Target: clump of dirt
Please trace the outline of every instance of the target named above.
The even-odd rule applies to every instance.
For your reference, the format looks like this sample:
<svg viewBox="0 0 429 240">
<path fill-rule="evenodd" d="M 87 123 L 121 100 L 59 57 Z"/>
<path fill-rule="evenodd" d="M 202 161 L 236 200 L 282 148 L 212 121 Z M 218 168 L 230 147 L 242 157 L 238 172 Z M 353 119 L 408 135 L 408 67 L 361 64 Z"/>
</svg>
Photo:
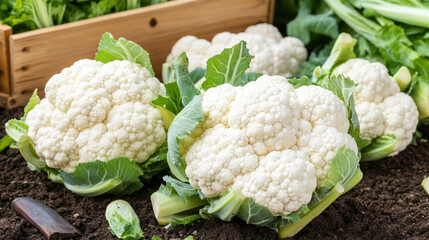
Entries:
<svg viewBox="0 0 429 240">
<path fill-rule="evenodd" d="M 420 185 L 422 180 L 429 175 L 429 151 L 428 142 L 420 140 L 418 146 L 411 146 L 396 156 L 376 162 L 360 163 L 365 178 L 356 187 L 336 201 L 293 239 L 324 239 L 328 238 L 341 239 L 429 239 L 429 197 Z M 15 211 L 10 204 L 14 198 L 26 196 L 41 201 L 56 211 L 68 221 L 82 232 L 83 236 L 75 239 L 115 239 L 107 228 L 108 224 L 104 216 L 107 205 L 119 197 L 110 195 L 91 198 L 84 198 L 70 192 L 62 185 L 51 182 L 43 172 L 34 172 L 28 169 L 18 150 L 8 149 L 0 154 L 0 236 L 4 239 L 44 239 L 41 233 Z M 258 228 L 238 220 L 223 222 L 217 219 L 202 219 L 185 226 L 178 226 L 167 229 L 157 224 L 151 208 L 150 195 L 159 188 L 162 180 L 156 179 L 130 196 L 121 197 L 132 205 L 140 219 L 142 228 L 145 234 L 145 239 L 150 239 L 155 235 L 163 239 L 182 239 L 190 235 L 197 239 L 276 239 L 277 235 L 273 230 L 266 228 Z M 23 108 L 8 110 L 0 109 L 0 136 L 5 135 L 4 124 L 10 118 L 19 118 L 22 114 Z M 421 128 L 425 138 L 429 137 L 429 127 Z"/>
</svg>

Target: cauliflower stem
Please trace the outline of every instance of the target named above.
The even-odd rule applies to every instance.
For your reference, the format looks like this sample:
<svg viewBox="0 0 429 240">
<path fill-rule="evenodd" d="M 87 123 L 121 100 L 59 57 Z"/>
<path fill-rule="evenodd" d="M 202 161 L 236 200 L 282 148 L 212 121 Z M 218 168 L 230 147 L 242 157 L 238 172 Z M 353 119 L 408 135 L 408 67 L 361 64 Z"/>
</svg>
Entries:
<svg viewBox="0 0 429 240">
<path fill-rule="evenodd" d="M 361 154 L 361 161 L 372 161 L 376 160 L 381 159 L 388 156 L 390 154 L 395 151 L 395 147 L 397 143 L 398 145 L 399 140 L 393 135 L 390 134 L 386 135 L 380 136 L 372 140 L 371 144 L 363 149 Z"/>
</svg>

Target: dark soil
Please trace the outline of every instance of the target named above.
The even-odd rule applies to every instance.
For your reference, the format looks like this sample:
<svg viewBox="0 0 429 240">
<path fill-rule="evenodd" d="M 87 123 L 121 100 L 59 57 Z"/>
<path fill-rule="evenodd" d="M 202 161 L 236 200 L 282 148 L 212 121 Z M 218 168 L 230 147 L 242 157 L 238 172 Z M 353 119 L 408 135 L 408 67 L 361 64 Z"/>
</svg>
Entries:
<svg viewBox="0 0 429 240">
<path fill-rule="evenodd" d="M 296 236 L 296 239 L 429 239 L 429 197 L 420 185 L 422 180 L 429 175 L 429 144 L 425 141 L 419 141 L 419 146 L 409 146 L 407 150 L 392 158 L 370 163 L 362 163 L 361 168 L 364 174 L 364 179 L 353 189 L 335 202 Z M 84 236 L 76 239 L 115 239 L 107 228 L 108 224 L 104 216 L 106 206 L 118 197 L 112 196 L 106 196 L 91 198 L 83 198 L 68 191 L 64 186 L 54 183 L 47 179 L 46 174 L 30 171 L 18 150 L 6 149 L 0 156 L 0 239 L 44 239 L 40 232 L 14 210 L 11 205 L 13 199 L 24 196 L 41 201 L 56 211 L 82 232 Z M 237 220 L 230 222 L 223 222 L 217 219 L 205 220 L 199 220 L 187 226 L 181 226 L 165 229 L 157 224 L 152 212 L 150 201 L 150 194 L 158 188 L 161 181 L 155 180 L 136 193 L 122 198 L 131 204 L 139 217 L 146 239 L 150 239 L 154 235 L 166 239 L 182 239 L 191 235 L 196 239 L 276 239 L 276 233 L 268 228 L 257 228 Z M 22 116 L 22 108 L 11 110 L 0 109 L 0 136 L 4 135 L 4 124 L 9 118 Z M 429 138 L 429 126 L 421 129 L 425 138 Z"/>
</svg>

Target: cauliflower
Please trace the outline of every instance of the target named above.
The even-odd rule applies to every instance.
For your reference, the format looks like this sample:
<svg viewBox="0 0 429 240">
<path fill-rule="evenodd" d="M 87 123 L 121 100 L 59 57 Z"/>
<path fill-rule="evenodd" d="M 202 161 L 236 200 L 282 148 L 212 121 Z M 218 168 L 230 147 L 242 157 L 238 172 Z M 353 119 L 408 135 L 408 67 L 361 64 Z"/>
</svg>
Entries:
<svg viewBox="0 0 429 240">
<path fill-rule="evenodd" d="M 116 157 L 127 157 L 139 163 L 146 161 L 165 141 L 166 133 L 159 111 L 151 105 L 151 101 L 159 95 L 165 95 L 165 90 L 162 84 L 145 68 L 135 63 L 128 61 L 114 61 L 104 64 L 94 60 L 84 59 L 78 61 L 50 79 L 45 88 L 46 96 L 33 110 L 29 112 L 26 121 L 28 128 L 28 136 L 33 140 L 35 149 L 38 156 L 46 161 L 47 165 L 52 168 L 59 168 L 67 172 L 72 172 L 78 163 L 91 162 L 95 160 L 107 161 Z"/>
<path fill-rule="evenodd" d="M 343 77 L 334 77 L 331 85 L 312 85 L 307 77 L 290 79 L 277 75 L 263 75 L 248 79 L 244 73 L 252 63 L 244 40 L 208 60 L 205 78 L 202 84 L 204 92 L 193 93 L 188 71 L 180 71 L 188 68 L 186 55 L 182 54 L 174 60 L 175 75 L 173 79 L 182 90 L 167 89 L 167 96 L 184 96 L 192 99 L 175 117 L 169 129 L 167 138 L 168 146 L 167 161 L 171 172 L 177 179 L 163 177 L 167 184 L 162 186 L 151 197 L 154 214 L 160 224 L 173 223 L 175 218 L 186 224 L 200 216 L 214 216 L 228 222 L 235 216 L 251 224 L 266 226 L 278 231 L 281 238 L 292 236 L 318 215 L 338 197 L 356 185 L 363 176 L 359 168 L 358 140 L 360 141 L 357 122 L 353 117 L 353 102 L 349 100 L 356 87 L 352 81 Z M 268 27 L 262 32 L 271 33 Z M 249 28 L 252 33 L 258 28 Z M 175 98 L 170 97 L 169 101 L 175 102 Z M 174 110 L 174 105 L 167 108 Z"/>
<path fill-rule="evenodd" d="M 389 156 L 394 156 L 407 147 L 411 142 L 418 123 L 419 113 L 416 105 L 410 96 L 401 92 L 397 83 L 393 77 L 389 75 L 387 68 L 383 64 L 376 62 L 372 63 L 364 59 L 356 58 L 347 61 L 339 66 L 334 70 L 334 74 L 342 74 L 359 84 L 354 95 L 356 112 L 359 118 L 361 135 L 362 137 L 371 141 L 377 137 L 384 135 L 393 134 L 398 140 L 394 146 Z"/>
<path fill-rule="evenodd" d="M 261 24 L 250 26 L 243 32 L 238 34 L 227 32 L 220 33 L 214 36 L 211 42 L 203 39 L 199 39 L 193 36 L 187 36 L 183 37 L 176 42 L 167 58 L 166 62 L 171 62 L 183 52 L 186 52 L 189 59 L 189 70 L 192 71 L 198 67 L 205 68 L 206 63 L 209 58 L 221 52 L 224 48 L 228 48 L 243 40 L 247 42 L 249 49 L 251 55 L 255 56 L 247 72 L 255 72 L 272 75 L 281 75 L 287 77 L 293 76 L 297 71 L 300 64 L 306 60 L 307 56 L 307 51 L 303 44 L 299 39 L 292 37 L 287 37 L 283 38 L 277 28 L 269 24 L 261 23 Z"/>
<path fill-rule="evenodd" d="M 345 145 L 357 154 L 358 150 L 355 140 L 347 133 L 349 126 L 346 107 L 343 102 L 330 91 L 317 86 L 304 86 L 295 90 L 285 77 L 265 75 L 241 87 L 234 87 L 228 84 L 208 89 L 203 98 L 202 105 L 204 120 L 198 127 L 199 136 L 192 135 L 193 142 L 186 141 L 187 151 L 183 154 L 187 165 L 186 174 L 189 178 L 189 183 L 195 188 L 201 190 L 206 197 L 211 198 L 222 196 L 229 188 L 240 189 L 245 197 L 252 198 L 257 203 L 268 208 L 274 214 L 290 214 L 309 202 L 314 191 L 327 176 L 332 160 L 339 148 Z M 213 101 L 216 96 L 227 96 L 227 100 Z"/>
</svg>

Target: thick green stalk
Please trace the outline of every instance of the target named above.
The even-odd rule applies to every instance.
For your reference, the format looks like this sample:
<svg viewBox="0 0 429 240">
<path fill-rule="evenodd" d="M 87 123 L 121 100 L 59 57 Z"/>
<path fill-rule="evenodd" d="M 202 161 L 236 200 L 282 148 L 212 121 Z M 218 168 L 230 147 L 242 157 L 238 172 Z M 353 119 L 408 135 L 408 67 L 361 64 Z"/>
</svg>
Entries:
<svg viewBox="0 0 429 240">
<path fill-rule="evenodd" d="M 174 119 L 175 116 L 176 115 L 167 109 L 163 107 L 156 105 L 155 104 L 155 108 L 157 108 L 161 115 L 161 118 L 164 124 L 164 127 L 167 132 L 169 128 Z"/>
<path fill-rule="evenodd" d="M 141 0 L 128 0 L 126 1 L 127 5 L 127 9 L 126 7 L 127 10 L 139 8 L 141 7 Z"/>
<path fill-rule="evenodd" d="M 361 181 L 363 175 L 361 170 L 359 168 L 351 179 L 343 185 L 341 183 L 337 183 L 326 195 L 322 200 L 315 205 L 311 207 L 309 212 L 302 216 L 299 222 L 295 223 L 291 223 L 286 225 L 279 229 L 278 236 L 281 239 L 289 237 L 292 237 L 305 227 L 309 223 L 315 218 L 319 215 L 340 196 L 349 190 Z"/>
<path fill-rule="evenodd" d="M 356 7 L 375 12 L 377 14 L 399 22 L 417 26 L 429 28 L 429 9 L 424 7 L 416 7 L 394 4 L 387 1 L 373 0 L 361 0 L 357 1 L 351 1 Z"/>
<path fill-rule="evenodd" d="M 179 218 L 187 216 L 186 214 L 181 214 L 187 212 L 187 211 L 200 208 L 202 206 L 207 204 L 207 200 L 201 200 L 198 195 L 190 196 L 185 203 L 180 196 L 176 193 L 171 193 L 169 196 L 159 191 L 156 191 L 151 196 L 151 200 L 154 213 L 157 220 L 161 225 L 166 225 L 171 222 L 172 218 Z"/>
<path fill-rule="evenodd" d="M 370 145 L 362 149 L 361 161 L 373 161 L 381 159 L 396 151 L 395 145 L 396 146 L 400 140 L 390 133 L 389 135 L 386 135 L 380 136 L 372 140 Z"/>
<path fill-rule="evenodd" d="M 1 140 L 0 138 L 0 152 L 2 152 L 5 148 L 9 146 L 13 143 L 16 142 L 8 135 L 4 136 Z"/>
<path fill-rule="evenodd" d="M 22 135 L 19 139 L 17 143 L 19 147 L 20 152 L 24 159 L 29 163 L 33 165 L 39 169 L 43 169 L 47 167 L 47 165 L 45 161 L 39 158 L 33 146 L 33 145 L 32 141 L 28 135 Z"/>
<path fill-rule="evenodd" d="M 360 14 L 353 8 L 347 5 L 342 3 L 341 0 L 324 0 L 334 12 L 338 16 L 345 22 L 354 30 L 368 39 L 372 39 L 377 30 L 381 28 L 378 24 L 366 18 Z"/>
<path fill-rule="evenodd" d="M 420 120 L 429 118 L 429 78 L 428 80 L 423 78 L 424 77 L 419 77 L 419 78 L 412 87 L 410 93 L 408 94 L 412 97 L 416 104 L 418 108 L 419 112 L 419 118 Z"/>
<path fill-rule="evenodd" d="M 402 66 L 395 74 L 393 77 L 396 81 L 401 91 L 405 91 L 409 86 L 411 82 L 412 79 L 411 74 L 408 68 L 404 66 Z"/>
<path fill-rule="evenodd" d="M 32 0 L 31 3 L 31 10 L 33 15 L 33 19 L 37 27 L 40 28 L 49 27 L 54 25 L 52 18 L 49 13 L 48 8 L 46 1 L 47 0 Z"/>
<path fill-rule="evenodd" d="M 229 221 L 236 215 L 240 208 L 240 207 L 245 200 L 246 198 L 241 192 L 239 189 L 229 189 L 223 196 L 218 199 L 210 201 L 210 206 L 207 210 L 207 214 L 208 213 L 221 219 L 224 221 Z"/>
<path fill-rule="evenodd" d="M 357 40 L 353 38 L 350 34 L 346 33 L 341 33 L 338 37 L 331 51 L 330 55 L 321 68 L 322 71 L 319 73 L 318 72 L 320 69 L 316 70 L 315 69 L 314 76 L 319 76 L 316 74 L 324 74 L 322 73 L 328 72 L 332 72 L 333 68 L 345 62 L 350 59 L 355 58 L 356 56 L 353 50 Z"/>
</svg>

